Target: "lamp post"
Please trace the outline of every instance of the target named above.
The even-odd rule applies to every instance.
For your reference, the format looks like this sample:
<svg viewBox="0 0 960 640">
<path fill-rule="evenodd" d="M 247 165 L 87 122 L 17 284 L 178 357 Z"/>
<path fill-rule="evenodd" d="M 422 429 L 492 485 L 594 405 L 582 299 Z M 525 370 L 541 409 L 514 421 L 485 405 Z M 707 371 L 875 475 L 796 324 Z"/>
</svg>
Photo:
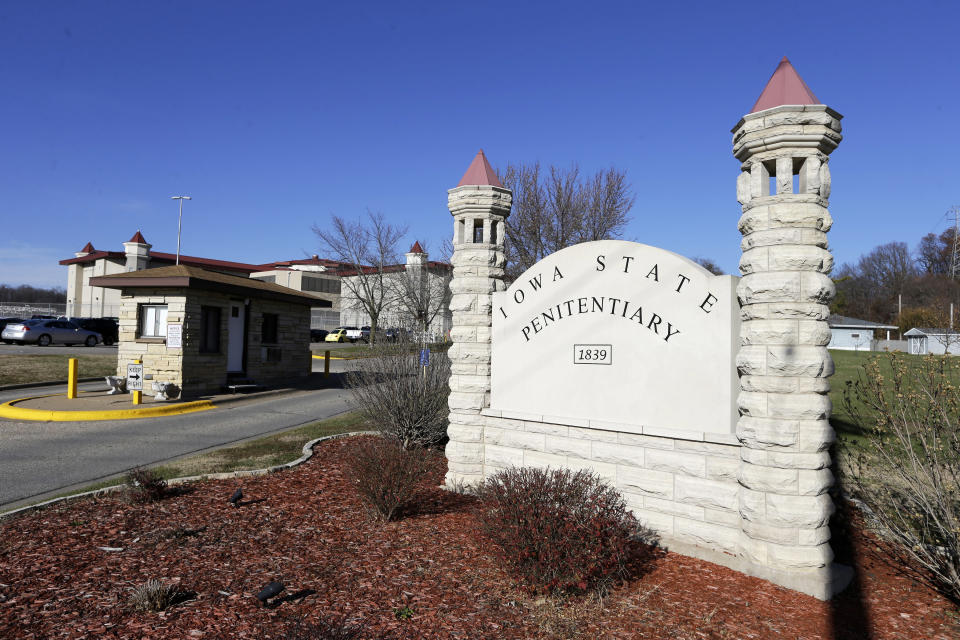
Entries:
<svg viewBox="0 0 960 640">
<path fill-rule="evenodd" d="M 178 233 L 177 241 L 176 264 L 179 266 L 181 229 L 182 219 L 182 212 L 183 200 L 189 200 L 193 199 L 189 196 L 179 195 L 181 196 L 172 196 L 171 199 L 179 200 Z"/>
</svg>

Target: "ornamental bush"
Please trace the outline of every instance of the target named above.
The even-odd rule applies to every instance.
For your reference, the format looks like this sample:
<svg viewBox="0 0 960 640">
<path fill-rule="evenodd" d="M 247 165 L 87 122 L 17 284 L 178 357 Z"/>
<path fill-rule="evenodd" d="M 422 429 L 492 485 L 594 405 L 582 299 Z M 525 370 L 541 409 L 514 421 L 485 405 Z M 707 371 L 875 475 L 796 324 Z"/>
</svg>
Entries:
<svg viewBox="0 0 960 640">
<path fill-rule="evenodd" d="M 365 437 L 356 439 L 348 450 L 345 459 L 348 480 L 353 484 L 361 498 L 374 516 L 387 522 L 398 517 L 401 509 L 411 503 L 416 495 L 419 484 L 428 470 L 427 452 L 420 448 L 405 449 L 397 439 L 383 437 Z"/>
<path fill-rule="evenodd" d="M 608 588 L 614 582 L 624 578 L 633 562 L 647 546 L 641 543 L 654 541 L 652 533 L 641 525 L 628 509 L 620 493 L 589 471 L 582 470 L 530 468 L 506 469 L 495 474 L 478 488 L 481 505 L 480 521 L 483 532 L 494 541 L 508 564 L 531 591 L 552 594 Z"/>
<path fill-rule="evenodd" d="M 841 467 L 845 486 L 868 508 L 868 514 L 879 527 L 881 536 L 895 543 L 888 550 L 888 558 L 920 580 L 932 586 L 956 603 L 960 603 L 960 357 L 930 355 L 922 357 L 890 354 L 870 360 L 856 381 L 848 382 L 844 394 L 844 407 L 866 435 L 866 445 L 845 458 Z"/>
<path fill-rule="evenodd" d="M 139 504 L 159 501 L 170 495 L 170 489 L 164 479 L 151 470 L 138 467 L 130 471 L 126 476 L 125 481 L 127 488 L 127 495 L 130 501 Z"/>
</svg>

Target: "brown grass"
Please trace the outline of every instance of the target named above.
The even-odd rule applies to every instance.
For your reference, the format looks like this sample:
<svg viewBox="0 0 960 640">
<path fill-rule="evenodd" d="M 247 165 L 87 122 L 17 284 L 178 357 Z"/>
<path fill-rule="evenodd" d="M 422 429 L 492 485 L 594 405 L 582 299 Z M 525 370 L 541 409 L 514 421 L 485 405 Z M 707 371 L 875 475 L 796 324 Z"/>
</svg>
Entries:
<svg viewBox="0 0 960 640">
<path fill-rule="evenodd" d="M 80 378 L 115 375 L 117 368 L 117 355 L 96 355 L 82 356 L 29 354 L 31 355 L 0 355 L 0 385 L 21 384 L 39 382 L 61 381 L 66 382 L 68 369 L 68 359 L 75 356 L 78 360 Z"/>
</svg>

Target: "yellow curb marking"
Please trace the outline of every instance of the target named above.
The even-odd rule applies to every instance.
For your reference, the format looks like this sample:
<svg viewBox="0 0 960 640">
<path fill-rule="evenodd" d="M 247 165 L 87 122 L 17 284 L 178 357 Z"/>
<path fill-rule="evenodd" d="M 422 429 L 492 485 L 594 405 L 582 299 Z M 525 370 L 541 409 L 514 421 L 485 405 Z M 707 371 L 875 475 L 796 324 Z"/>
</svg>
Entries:
<svg viewBox="0 0 960 640">
<path fill-rule="evenodd" d="M 202 400 L 162 406 L 117 410 L 67 410 L 63 411 L 36 409 L 13 406 L 21 402 L 41 398 L 66 395 L 64 394 L 46 394 L 12 400 L 0 405 L 0 418 L 20 420 L 64 422 L 133 419 L 177 415 L 203 411 L 216 408 L 211 400 Z"/>
</svg>

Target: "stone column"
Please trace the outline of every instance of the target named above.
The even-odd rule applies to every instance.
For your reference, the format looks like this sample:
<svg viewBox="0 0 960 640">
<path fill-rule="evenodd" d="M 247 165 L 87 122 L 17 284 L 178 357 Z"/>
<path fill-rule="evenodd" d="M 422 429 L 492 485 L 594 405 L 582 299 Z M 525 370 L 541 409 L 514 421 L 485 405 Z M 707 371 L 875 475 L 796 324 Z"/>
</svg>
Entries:
<svg viewBox="0 0 960 640">
<path fill-rule="evenodd" d="M 447 486 L 475 484 L 483 480 L 483 417 L 480 411 L 489 405 L 490 381 L 492 306 L 492 292 L 505 290 L 504 277 L 505 257 L 503 243 L 503 225 L 510 212 L 512 197 L 510 190 L 495 185 L 472 185 L 461 182 L 461 186 L 448 191 L 448 206 L 454 218 L 454 233 L 453 276 L 451 281 L 452 343 L 449 353 L 452 371 L 450 382 L 448 442 L 445 452 L 448 460 Z M 474 223 L 483 225 L 482 241 L 474 243 Z M 495 242 L 491 242 L 493 225 L 496 225 Z"/>
<path fill-rule="evenodd" d="M 737 434 L 742 446 L 739 470 L 741 531 L 740 550 L 747 572 L 825 600 L 845 584 L 843 568 L 833 567 L 828 523 L 835 508 L 827 491 L 833 486 L 829 448 L 835 437 L 830 422 L 829 378 L 834 367 L 826 346 L 829 342 L 828 306 L 836 291 L 829 275 L 833 262 L 826 238 L 833 221 L 827 209 L 830 185 L 828 157 L 841 141 L 840 114 L 821 104 L 777 106 L 746 115 L 733 130 L 734 156 L 743 163 L 736 190 L 743 212 L 738 225 L 743 236 L 740 269 L 743 275 L 738 291 L 743 319 L 737 364 L 741 377 Z"/>
</svg>

